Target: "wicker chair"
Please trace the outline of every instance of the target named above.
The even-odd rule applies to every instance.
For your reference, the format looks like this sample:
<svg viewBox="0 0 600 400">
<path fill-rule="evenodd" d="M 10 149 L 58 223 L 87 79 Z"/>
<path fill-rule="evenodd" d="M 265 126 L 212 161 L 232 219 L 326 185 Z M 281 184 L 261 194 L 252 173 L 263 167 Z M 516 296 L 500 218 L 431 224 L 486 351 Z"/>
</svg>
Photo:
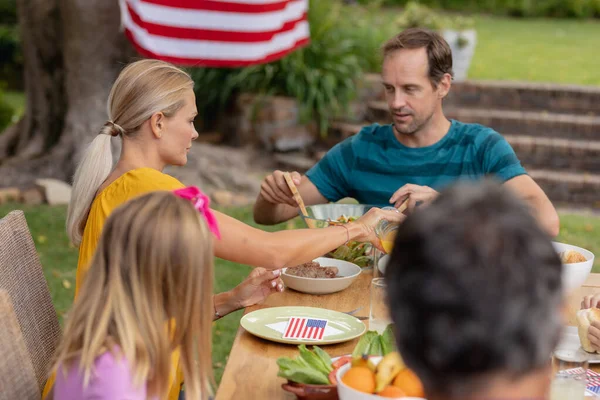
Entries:
<svg viewBox="0 0 600 400">
<path fill-rule="evenodd" d="M 52 359 L 60 338 L 61 333 L 57 316 L 36 250 L 35 246 L 22 211 L 13 211 L 0 220 L 0 289 L 8 293 L 27 350 L 37 383 L 38 399 L 48 376 L 49 370 L 52 365 Z M 16 399 L 24 399 L 27 397 L 10 397 Z M 12 373 L 19 373 L 22 371 L 16 370 Z"/>
<path fill-rule="evenodd" d="M 0 389 L 0 400 L 24 399 L 25 400 L 40 400 L 40 392 L 32 363 L 19 326 L 8 292 L 5 290 L 0 290 L 0 333 L 0 355 Z"/>
</svg>

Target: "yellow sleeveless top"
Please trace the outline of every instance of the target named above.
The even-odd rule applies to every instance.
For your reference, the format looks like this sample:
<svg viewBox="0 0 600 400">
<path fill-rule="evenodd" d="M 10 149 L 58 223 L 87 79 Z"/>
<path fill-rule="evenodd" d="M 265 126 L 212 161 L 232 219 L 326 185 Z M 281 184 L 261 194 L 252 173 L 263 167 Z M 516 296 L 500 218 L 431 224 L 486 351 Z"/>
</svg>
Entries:
<svg viewBox="0 0 600 400">
<path fill-rule="evenodd" d="M 114 209 L 132 198 L 154 191 L 165 190 L 171 191 L 185 187 L 180 181 L 153 168 L 139 168 L 127 172 L 119 177 L 98 194 L 93 202 L 87 219 L 79 249 L 79 255 L 76 276 L 75 297 L 79 296 L 79 290 L 82 286 L 90 262 L 98 244 L 104 223 Z M 179 352 L 177 349 L 172 356 L 172 371 L 177 371 L 169 392 L 168 400 L 177 400 L 183 379 L 183 374 L 179 367 Z M 47 381 L 43 394 L 44 399 L 54 383 L 54 374 Z"/>
<path fill-rule="evenodd" d="M 128 200 L 153 191 L 164 190 L 175 190 L 185 187 L 182 183 L 173 177 L 151 168 L 141 168 L 129 171 L 115 180 L 97 195 L 93 202 L 88 216 L 79 250 L 79 256 L 76 277 L 75 298 L 81 287 L 90 262 L 95 251 L 101 234 L 104 223 L 113 210 Z"/>
</svg>

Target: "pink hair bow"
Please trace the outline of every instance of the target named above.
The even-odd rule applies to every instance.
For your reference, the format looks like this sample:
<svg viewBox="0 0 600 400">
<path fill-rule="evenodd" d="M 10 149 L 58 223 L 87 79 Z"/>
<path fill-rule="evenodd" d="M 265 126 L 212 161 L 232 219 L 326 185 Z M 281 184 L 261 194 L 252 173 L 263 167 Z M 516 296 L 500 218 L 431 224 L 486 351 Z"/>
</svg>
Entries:
<svg viewBox="0 0 600 400">
<path fill-rule="evenodd" d="M 211 232 L 219 239 L 221 239 L 221 237 L 216 218 L 209 207 L 210 203 L 210 198 L 206 195 L 196 186 L 192 186 L 172 191 L 175 195 L 184 199 L 189 200 L 193 203 L 195 208 L 203 215 Z"/>
</svg>

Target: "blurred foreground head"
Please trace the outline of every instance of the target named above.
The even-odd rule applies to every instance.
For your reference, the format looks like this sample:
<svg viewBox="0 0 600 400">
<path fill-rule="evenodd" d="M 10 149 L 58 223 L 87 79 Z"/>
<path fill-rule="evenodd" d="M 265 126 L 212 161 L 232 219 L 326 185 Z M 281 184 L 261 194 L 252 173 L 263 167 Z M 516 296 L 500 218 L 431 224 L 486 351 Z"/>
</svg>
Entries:
<svg viewBox="0 0 600 400">
<path fill-rule="evenodd" d="M 498 382 L 517 385 L 529 376 L 539 376 L 538 382 L 549 381 L 544 373 L 550 362 L 550 356 L 559 338 L 561 322 L 561 263 L 549 238 L 538 225 L 526 206 L 498 183 L 486 182 L 479 184 L 459 184 L 442 193 L 430 206 L 422 208 L 407 218 L 399 230 L 387 270 L 389 304 L 396 331 L 398 347 L 406 363 L 422 380 L 429 398 L 462 399 L 480 398 L 475 394 L 485 394 Z"/>
</svg>

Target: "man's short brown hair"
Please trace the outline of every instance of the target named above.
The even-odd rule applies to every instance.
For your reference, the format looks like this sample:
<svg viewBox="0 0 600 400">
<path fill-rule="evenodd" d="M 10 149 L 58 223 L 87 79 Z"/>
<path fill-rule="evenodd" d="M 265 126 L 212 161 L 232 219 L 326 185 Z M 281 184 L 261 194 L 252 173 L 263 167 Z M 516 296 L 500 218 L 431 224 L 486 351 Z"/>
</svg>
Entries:
<svg viewBox="0 0 600 400">
<path fill-rule="evenodd" d="M 389 40 L 383 45 L 382 50 L 384 59 L 393 52 L 403 49 L 411 49 L 426 48 L 428 60 L 428 76 L 433 86 L 437 87 L 443 76 L 447 73 L 453 76 L 452 63 L 452 52 L 446 40 L 439 34 L 429 30 L 418 28 L 409 28 Z"/>
</svg>

